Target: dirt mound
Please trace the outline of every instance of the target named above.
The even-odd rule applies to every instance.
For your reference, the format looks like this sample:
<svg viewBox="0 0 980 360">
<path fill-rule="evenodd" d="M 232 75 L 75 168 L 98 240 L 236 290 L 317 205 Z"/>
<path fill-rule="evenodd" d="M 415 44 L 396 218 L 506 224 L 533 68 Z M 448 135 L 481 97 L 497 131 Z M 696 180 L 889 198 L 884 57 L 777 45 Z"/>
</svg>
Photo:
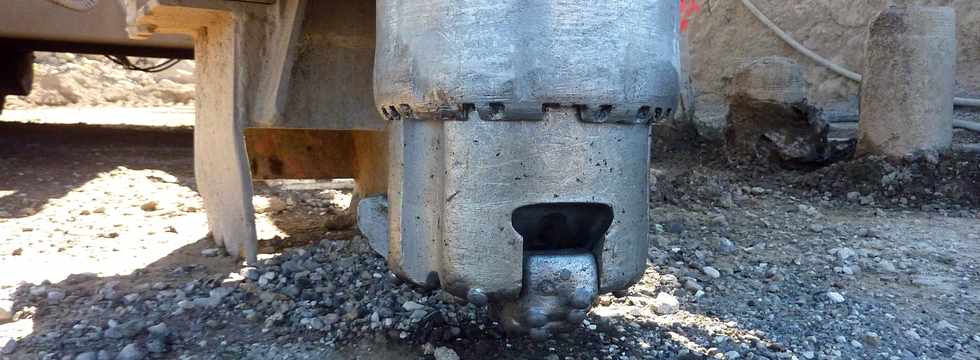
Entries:
<svg viewBox="0 0 980 360">
<path fill-rule="evenodd" d="M 879 157 L 866 157 L 847 162 L 842 162 L 817 170 L 803 177 L 801 182 L 818 190 L 840 196 L 844 196 L 853 201 L 874 202 L 881 206 L 916 206 L 924 204 L 980 205 L 980 165 L 975 154 L 954 152 L 946 155 L 937 161 L 923 159 L 907 161 L 892 161 Z"/>
<path fill-rule="evenodd" d="M 157 73 L 149 73 L 127 70 L 100 55 L 79 55 L 68 53 L 53 53 L 37 52 L 34 67 L 34 82 L 30 96 L 8 96 L 7 101 L 7 109 L 22 109 L 43 106 L 123 106 L 134 107 L 157 106 L 169 106 L 179 104 L 192 104 L 194 100 L 194 62 L 186 60 L 167 70 Z M 137 59 L 133 61 L 154 64 L 164 59 Z"/>
</svg>

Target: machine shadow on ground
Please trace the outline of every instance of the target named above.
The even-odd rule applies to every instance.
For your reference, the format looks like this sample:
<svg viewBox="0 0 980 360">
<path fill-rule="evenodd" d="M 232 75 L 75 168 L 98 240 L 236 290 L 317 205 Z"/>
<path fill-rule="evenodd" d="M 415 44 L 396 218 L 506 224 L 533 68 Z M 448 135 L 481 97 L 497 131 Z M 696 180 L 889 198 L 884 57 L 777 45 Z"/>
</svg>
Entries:
<svg viewBox="0 0 980 360">
<path fill-rule="evenodd" d="M 0 218 L 19 218 L 35 215 L 49 200 L 59 198 L 102 174 L 120 167 L 132 169 L 155 169 L 164 171 L 189 180 L 193 178 L 193 169 L 189 168 L 193 142 L 191 128 L 112 127 L 108 126 L 64 125 L 0 122 L 0 159 L 0 171 L 6 175 L 0 178 Z M 186 184 L 192 186 L 193 180 Z"/>
</svg>

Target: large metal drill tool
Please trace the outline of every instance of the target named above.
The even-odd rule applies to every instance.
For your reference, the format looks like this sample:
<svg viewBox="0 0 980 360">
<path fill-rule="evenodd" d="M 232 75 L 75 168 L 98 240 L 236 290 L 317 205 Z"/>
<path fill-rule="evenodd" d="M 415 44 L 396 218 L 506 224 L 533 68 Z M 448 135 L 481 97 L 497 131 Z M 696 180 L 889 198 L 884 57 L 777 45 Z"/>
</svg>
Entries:
<svg viewBox="0 0 980 360">
<path fill-rule="evenodd" d="M 648 226 L 648 176 L 651 122 L 671 116 L 678 94 L 678 2 L 674 0 L 598 1 L 518 0 L 378 0 L 377 5 L 377 45 L 375 67 L 375 101 L 388 123 L 390 135 L 388 264 L 399 277 L 423 286 L 440 287 L 479 306 L 488 304 L 507 330 L 541 336 L 582 320 L 599 294 L 626 289 L 642 276 L 645 266 Z"/>
</svg>

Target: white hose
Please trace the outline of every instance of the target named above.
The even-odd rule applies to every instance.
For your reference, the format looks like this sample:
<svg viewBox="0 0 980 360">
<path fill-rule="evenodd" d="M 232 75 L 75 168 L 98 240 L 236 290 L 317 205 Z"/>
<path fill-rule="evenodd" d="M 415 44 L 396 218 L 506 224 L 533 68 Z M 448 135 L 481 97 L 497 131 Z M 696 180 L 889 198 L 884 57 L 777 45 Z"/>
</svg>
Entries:
<svg viewBox="0 0 980 360">
<path fill-rule="evenodd" d="M 957 151 L 964 152 L 973 152 L 980 153 L 980 144 L 960 144 L 956 145 L 953 145 L 953 149 Z"/>
<path fill-rule="evenodd" d="M 96 6 L 99 0 L 49 0 L 52 2 L 67 8 L 78 11 L 86 11 L 90 10 Z"/>
<path fill-rule="evenodd" d="M 953 120 L 953 127 L 980 133 L 980 123 L 976 122 L 961 120 Z M 828 121 L 831 123 L 855 123 L 860 122 L 855 118 L 841 118 L 839 119 L 832 119 Z"/>
<path fill-rule="evenodd" d="M 788 34 L 782 30 L 759 10 L 750 0 L 741 0 L 742 4 L 759 20 L 790 46 L 812 60 L 851 80 L 858 82 L 862 82 L 862 75 L 845 68 L 831 61 L 808 49 L 794 39 Z M 966 98 L 955 97 L 954 104 L 958 106 L 973 107 L 980 107 L 980 99 Z"/>
<path fill-rule="evenodd" d="M 954 120 L 952 125 L 956 128 L 970 130 L 976 132 L 980 132 L 980 123 L 970 121 L 958 120 Z"/>
</svg>

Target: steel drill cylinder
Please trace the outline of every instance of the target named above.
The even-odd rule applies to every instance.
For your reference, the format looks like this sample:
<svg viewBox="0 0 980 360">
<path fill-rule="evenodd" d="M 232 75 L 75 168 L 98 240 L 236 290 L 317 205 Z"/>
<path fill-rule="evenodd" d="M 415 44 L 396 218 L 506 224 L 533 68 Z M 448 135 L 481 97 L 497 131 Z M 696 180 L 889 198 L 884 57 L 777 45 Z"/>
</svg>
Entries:
<svg viewBox="0 0 980 360">
<path fill-rule="evenodd" d="M 948 7 L 933 7 L 912 6 L 908 7 L 890 7 L 880 13 L 871 23 L 866 47 L 864 76 L 861 91 L 858 153 L 877 154 L 898 158 L 919 153 L 946 149 L 951 145 L 955 70 L 957 52 L 955 10 Z"/>
<path fill-rule="evenodd" d="M 379 0 L 374 96 L 380 112 L 389 120 L 390 145 L 389 218 L 389 266 L 401 277 L 415 283 L 442 287 L 456 296 L 503 309 L 509 322 L 536 334 L 557 326 L 555 322 L 580 320 L 598 293 L 625 289 L 641 277 L 645 266 L 648 226 L 648 177 L 651 122 L 669 117 L 674 110 L 678 92 L 678 3 L 674 0 L 607 1 L 567 0 Z"/>
</svg>

